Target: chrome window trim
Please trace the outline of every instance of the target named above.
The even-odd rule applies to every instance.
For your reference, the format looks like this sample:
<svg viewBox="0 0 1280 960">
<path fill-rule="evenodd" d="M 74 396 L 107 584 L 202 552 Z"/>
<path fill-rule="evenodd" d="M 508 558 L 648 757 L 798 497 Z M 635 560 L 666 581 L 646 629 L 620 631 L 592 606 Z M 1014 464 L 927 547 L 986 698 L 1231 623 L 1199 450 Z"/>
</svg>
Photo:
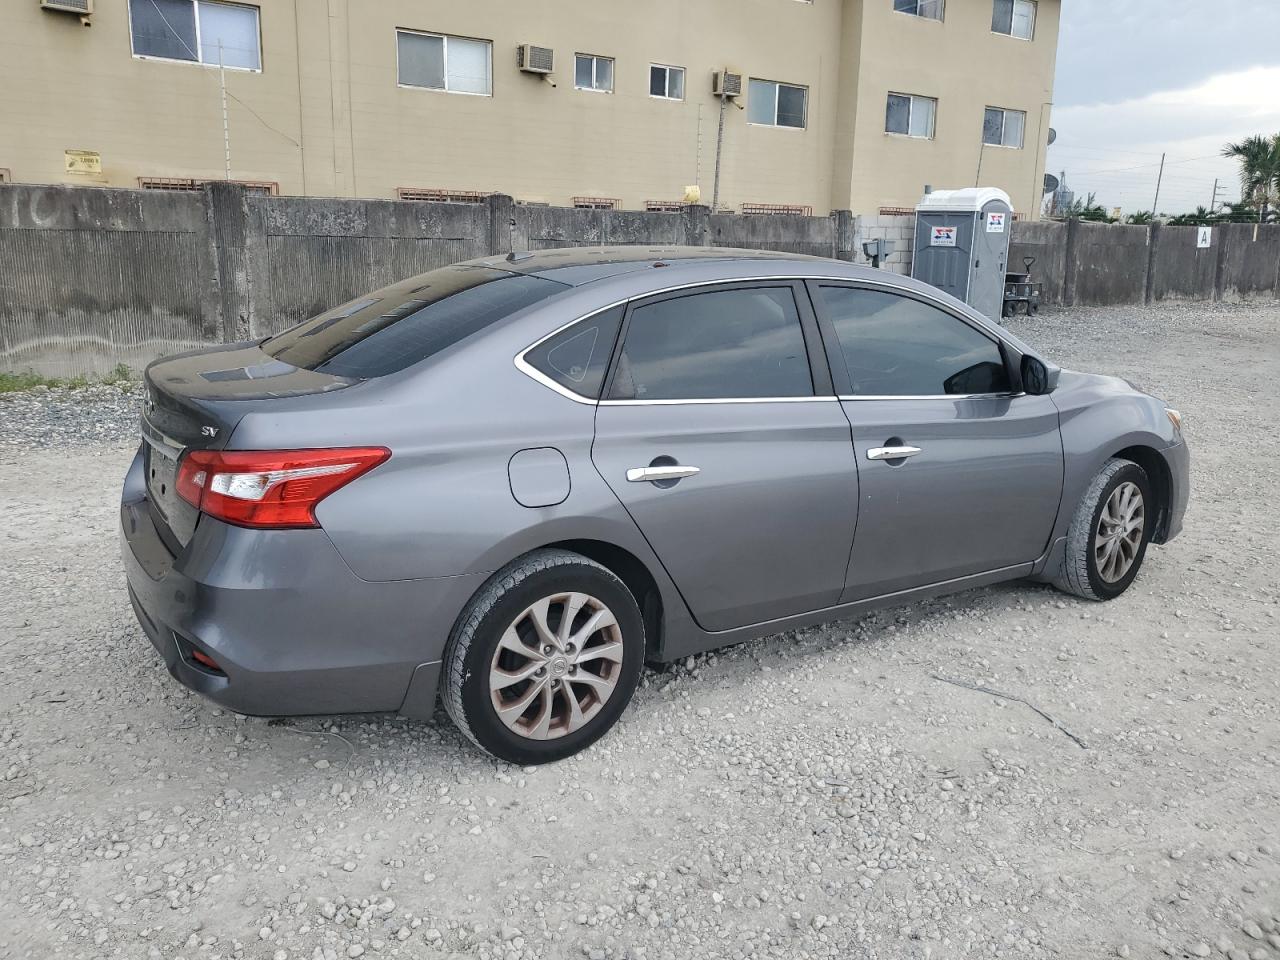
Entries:
<svg viewBox="0 0 1280 960">
<path fill-rule="evenodd" d="M 741 398 L 687 398 L 665 399 L 622 399 L 597 401 L 599 406 L 638 406 L 671 405 L 725 404 L 776 403 L 825 402 L 838 402 L 839 398 L 831 395 L 813 396 Z"/>
<path fill-rule="evenodd" d="M 989 330 L 956 313 L 951 305 L 927 292 L 906 288 L 896 283 L 861 277 L 801 275 L 768 275 L 763 276 L 720 278 L 679 284 L 621 298 L 583 314 L 561 325 L 519 351 L 513 358 L 515 368 L 536 382 L 577 403 L 594 406 L 630 406 L 735 403 L 823 402 L 865 400 L 889 400 L 1015 398 L 1026 394 L 955 394 L 900 396 L 821 395 L 798 397 L 656 399 L 652 400 L 601 400 L 583 396 L 561 385 L 532 366 L 526 359 L 526 354 L 570 327 L 603 312 L 625 304 L 682 290 L 710 286 L 759 282 L 831 282 L 878 287 L 916 296 L 934 303 L 942 310 L 995 342 L 1017 349 L 997 333 Z"/>
<path fill-rule="evenodd" d="M 843 401 L 874 401 L 897 400 L 951 400 L 984 399 L 1014 399 L 1025 396 L 1025 393 L 975 393 L 971 394 L 901 395 L 839 395 L 838 400 Z"/>
</svg>

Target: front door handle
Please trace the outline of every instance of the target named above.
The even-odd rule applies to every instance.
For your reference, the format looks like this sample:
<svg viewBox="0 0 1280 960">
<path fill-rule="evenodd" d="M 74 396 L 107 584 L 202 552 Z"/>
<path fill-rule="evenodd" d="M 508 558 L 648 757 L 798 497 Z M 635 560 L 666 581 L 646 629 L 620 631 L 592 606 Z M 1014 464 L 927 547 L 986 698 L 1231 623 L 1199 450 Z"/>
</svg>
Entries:
<svg viewBox="0 0 1280 960">
<path fill-rule="evenodd" d="M 633 468 L 627 470 L 626 479 L 631 482 L 646 482 L 676 480 L 692 476 L 700 473 L 700 468 L 694 466 L 674 464 Z"/>
<path fill-rule="evenodd" d="M 874 447 L 868 449 L 866 455 L 869 460 L 892 460 L 912 457 L 922 452 L 921 448 L 913 446 L 898 446 Z"/>
</svg>

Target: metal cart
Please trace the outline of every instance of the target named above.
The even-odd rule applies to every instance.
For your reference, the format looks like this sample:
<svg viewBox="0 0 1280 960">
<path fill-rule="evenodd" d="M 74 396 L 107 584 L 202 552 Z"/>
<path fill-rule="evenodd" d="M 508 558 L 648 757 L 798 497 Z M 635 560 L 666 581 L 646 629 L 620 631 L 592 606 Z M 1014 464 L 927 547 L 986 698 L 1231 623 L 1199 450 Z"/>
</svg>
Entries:
<svg viewBox="0 0 1280 960">
<path fill-rule="evenodd" d="M 1006 274 L 1003 303 L 1001 314 L 1002 318 L 1012 317 L 1021 310 L 1028 317 L 1036 315 L 1040 306 L 1042 294 L 1042 284 L 1032 279 L 1031 268 L 1037 258 L 1031 257 L 1024 257 L 1025 272 L 1011 272 Z"/>
</svg>

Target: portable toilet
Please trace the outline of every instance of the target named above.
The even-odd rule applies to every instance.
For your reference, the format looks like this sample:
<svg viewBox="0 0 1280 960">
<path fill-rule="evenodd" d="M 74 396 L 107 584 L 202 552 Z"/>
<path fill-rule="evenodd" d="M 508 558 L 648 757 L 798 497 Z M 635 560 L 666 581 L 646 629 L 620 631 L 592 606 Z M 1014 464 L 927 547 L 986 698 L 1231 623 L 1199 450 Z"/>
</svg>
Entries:
<svg viewBox="0 0 1280 960">
<path fill-rule="evenodd" d="M 953 190 L 939 190 L 926 194 L 916 206 L 916 227 L 912 269 L 912 276 L 955 296 L 993 320 L 999 320 L 1002 307 L 1013 209 L 1008 194 L 997 188 L 965 188 Z"/>
</svg>

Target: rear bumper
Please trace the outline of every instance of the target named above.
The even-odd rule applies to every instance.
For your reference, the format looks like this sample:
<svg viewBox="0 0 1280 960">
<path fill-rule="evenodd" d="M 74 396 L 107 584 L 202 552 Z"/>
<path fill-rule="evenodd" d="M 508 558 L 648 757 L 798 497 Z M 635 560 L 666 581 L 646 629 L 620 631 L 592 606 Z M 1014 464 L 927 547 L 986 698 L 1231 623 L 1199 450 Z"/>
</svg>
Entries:
<svg viewBox="0 0 1280 960">
<path fill-rule="evenodd" d="M 455 618 L 486 575 L 373 583 L 355 577 L 323 530 L 256 531 L 239 528 L 202 516 L 191 540 L 174 556 L 154 526 L 142 479 L 140 460 L 136 458 L 126 479 L 121 508 L 121 549 L 132 605 L 143 629 L 177 681 L 236 712 L 253 715 L 292 715 L 400 711 L 413 716 L 429 715 L 434 705 L 436 669 Z M 214 671 L 192 657 L 197 650 L 213 658 L 221 669 Z"/>
</svg>

